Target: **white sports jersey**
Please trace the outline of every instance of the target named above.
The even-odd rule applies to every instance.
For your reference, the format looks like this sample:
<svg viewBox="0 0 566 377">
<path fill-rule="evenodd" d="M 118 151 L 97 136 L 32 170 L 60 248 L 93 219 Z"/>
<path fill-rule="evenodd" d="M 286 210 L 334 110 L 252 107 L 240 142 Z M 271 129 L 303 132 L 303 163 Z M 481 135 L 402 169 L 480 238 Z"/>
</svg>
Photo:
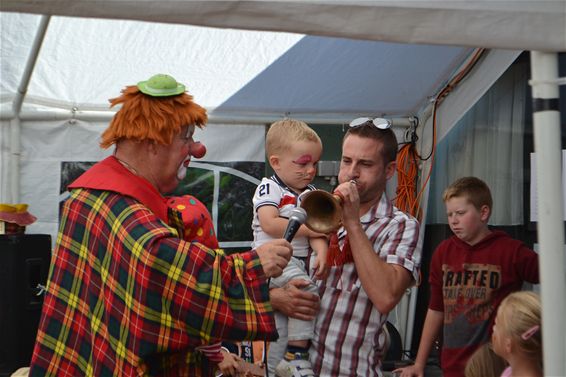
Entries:
<svg viewBox="0 0 566 377">
<path fill-rule="evenodd" d="M 299 195 L 290 189 L 275 175 L 269 178 L 263 178 L 261 182 L 256 189 L 253 199 L 254 215 L 252 226 L 254 240 L 251 248 L 255 248 L 270 240 L 275 239 L 263 231 L 260 225 L 257 212 L 260 207 L 267 205 L 273 206 L 279 209 L 279 216 L 288 219 L 290 214 L 293 209 L 300 205 L 301 197 L 307 192 L 314 190 L 314 186 L 310 185 Z M 309 243 L 307 237 L 296 237 L 292 240 L 293 252 L 294 257 L 307 257 L 309 250 Z"/>
</svg>

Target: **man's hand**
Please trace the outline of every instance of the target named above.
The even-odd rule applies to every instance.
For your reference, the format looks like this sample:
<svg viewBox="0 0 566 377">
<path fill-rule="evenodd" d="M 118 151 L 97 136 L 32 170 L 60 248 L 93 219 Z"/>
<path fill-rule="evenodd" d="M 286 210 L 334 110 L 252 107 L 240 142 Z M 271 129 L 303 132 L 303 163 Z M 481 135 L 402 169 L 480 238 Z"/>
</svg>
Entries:
<svg viewBox="0 0 566 377">
<path fill-rule="evenodd" d="M 356 184 L 354 180 L 342 183 L 334 189 L 334 193 L 342 198 L 342 220 L 343 226 L 350 222 L 354 224 L 358 224 L 360 215 L 360 200 L 359 193 Z"/>
<path fill-rule="evenodd" d="M 238 356 L 229 352 L 227 352 L 223 349 L 221 352 L 224 357 L 223 361 L 218 364 L 218 367 L 221 372 L 223 376 L 237 376 L 238 374 L 239 363 L 243 360 Z"/>
<path fill-rule="evenodd" d="M 412 365 L 405 367 L 396 369 L 392 372 L 395 376 L 400 377 L 424 377 L 424 368 L 417 365 Z"/>
<path fill-rule="evenodd" d="M 286 267 L 292 255 L 292 247 L 290 243 L 283 239 L 270 241 L 256 248 L 256 250 L 263 268 L 264 272 L 267 277 L 276 277 L 282 274 L 283 269 Z"/>
<path fill-rule="evenodd" d="M 320 306 L 319 297 L 312 293 L 301 290 L 301 289 L 309 284 L 308 281 L 301 279 L 292 280 L 282 288 L 274 288 L 270 290 L 270 297 L 273 308 L 283 313 L 285 316 L 307 321 L 315 318 Z"/>
</svg>

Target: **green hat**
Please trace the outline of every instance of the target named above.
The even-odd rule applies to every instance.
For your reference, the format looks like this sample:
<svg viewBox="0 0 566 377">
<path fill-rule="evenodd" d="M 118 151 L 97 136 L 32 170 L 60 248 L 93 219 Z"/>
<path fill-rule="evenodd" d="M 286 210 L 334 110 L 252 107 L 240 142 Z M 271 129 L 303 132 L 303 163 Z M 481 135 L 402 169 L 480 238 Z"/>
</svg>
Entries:
<svg viewBox="0 0 566 377">
<path fill-rule="evenodd" d="M 147 95 L 155 97 L 159 97 L 172 96 L 182 94 L 185 90 L 185 86 L 177 82 L 172 76 L 164 74 L 156 74 L 146 81 L 142 81 L 137 84 L 138 87 L 141 92 Z"/>
</svg>

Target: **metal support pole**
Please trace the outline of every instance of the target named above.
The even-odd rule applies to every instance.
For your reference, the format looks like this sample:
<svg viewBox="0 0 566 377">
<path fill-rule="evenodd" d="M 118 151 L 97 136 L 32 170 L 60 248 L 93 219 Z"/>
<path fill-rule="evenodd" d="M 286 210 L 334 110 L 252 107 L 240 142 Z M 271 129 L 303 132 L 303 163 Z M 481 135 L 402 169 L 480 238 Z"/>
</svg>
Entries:
<svg viewBox="0 0 566 377">
<path fill-rule="evenodd" d="M 559 92 L 557 83 L 558 71 L 558 57 L 556 53 L 550 53 L 531 51 L 531 63 L 533 103 L 534 138 L 535 143 L 538 215 L 537 229 L 540 248 L 539 257 L 541 288 L 544 371 L 545 376 L 566 376 L 566 323 L 563 318 L 566 311 L 565 297 L 566 287 L 563 199 L 561 159 L 562 161 L 559 103 Z"/>
<path fill-rule="evenodd" d="M 53 107 L 39 112 L 31 110 L 24 110 L 20 112 L 20 119 L 24 121 L 35 120 L 47 121 L 50 120 L 66 120 L 73 119 L 91 122 L 108 122 L 113 118 L 116 113 L 115 109 L 102 110 L 62 109 Z M 217 112 L 213 109 L 207 109 L 208 115 L 208 123 L 213 124 L 251 124 L 264 125 L 269 124 L 284 118 L 284 114 L 271 113 L 261 114 L 243 114 Z M 308 124 L 337 125 L 346 125 L 360 114 L 353 114 L 341 113 L 329 114 L 301 113 L 288 115 L 302 120 Z M 413 125 L 414 119 L 412 116 L 400 116 L 396 117 L 387 117 L 391 122 L 393 128 L 407 129 Z M 0 113 L 0 120 L 10 120 L 14 118 L 14 111 Z"/>
<path fill-rule="evenodd" d="M 13 104 L 12 111 L 13 117 L 10 121 L 10 202 L 17 203 L 20 201 L 20 169 L 21 147 L 21 125 L 20 114 L 23 102 L 40 49 L 50 20 L 50 16 L 42 16 L 38 28 L 19 86 Z"/>
</svg>

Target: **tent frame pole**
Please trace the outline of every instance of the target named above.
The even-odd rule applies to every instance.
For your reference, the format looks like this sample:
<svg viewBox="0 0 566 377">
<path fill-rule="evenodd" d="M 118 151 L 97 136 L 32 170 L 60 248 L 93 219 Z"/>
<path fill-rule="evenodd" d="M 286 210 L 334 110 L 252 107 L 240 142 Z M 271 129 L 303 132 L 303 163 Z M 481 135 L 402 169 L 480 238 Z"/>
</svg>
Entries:
<svg viewBox="0 0 566 377">
<path fill-rule="evenodd" d="M 336 113 L 330 114 L 303 113 L 299 114 L 279 114 L 275 113 L 255 114 L 238 114 L 226 112 L 217 112 L 213 109 L 207 109 L 208 115 L 208 123 L 221 124 L 254 124 L 261 125 L 270 124 L 276 121 L 284 119 L 287 116 L 294 118 L 300 119 L 308 124 L 333 125 L 346 125 L 353 119 L 359 116 L 359 114 Z M 116 110 L 81 110 L 77 108 L 67 109 L 55 108 L 51 108 L 44 111 L 22 110 L 19 115 L 20 120 L 25 121 L 63 121 L 74 120 L 90 122 L 109 122 L 116 115 Z M 413 126 L 414 116 L 393 116 L 395 117 L 383 116 L 391 121 L 393 127 L 406 128 Z M 13 119 L 14 113 L 0 113 L 0 120 Z"/>
<path fill-rule="evenodd" d="M 563 316 L 566 311 L 565 298 L 566 285 L 563 198 L 561 161 L 562 161 L 558 79 L 558 55 L 554 53 L 530 51 L 532 80 L 531 80 L 533 103 L 534 144 L 536 155 L 536 167 L 538 218 L 537 226 L 539 249 L 540 283 L 542 307 L 542 322 L 544 373 L 548 376 L 566 376 L 566 361 L 564 357 L 566 353 L 566 324 Z"/>
<path fill-rule="evenodd" d="M 9 201 L 17 204 L 20 200 L 20 169 L 21 147 L 21 122 L 20 115 L 23 103 L 29 84 L 39 53 L 42 44 L 44 39 L 51 16 L 42 15 L 40 19 L 37 32 L 33 42 L 19 86 L 13 103 L 12 112 L 13 117 L 10 121 L 10 189 Z"/>
</svg>

